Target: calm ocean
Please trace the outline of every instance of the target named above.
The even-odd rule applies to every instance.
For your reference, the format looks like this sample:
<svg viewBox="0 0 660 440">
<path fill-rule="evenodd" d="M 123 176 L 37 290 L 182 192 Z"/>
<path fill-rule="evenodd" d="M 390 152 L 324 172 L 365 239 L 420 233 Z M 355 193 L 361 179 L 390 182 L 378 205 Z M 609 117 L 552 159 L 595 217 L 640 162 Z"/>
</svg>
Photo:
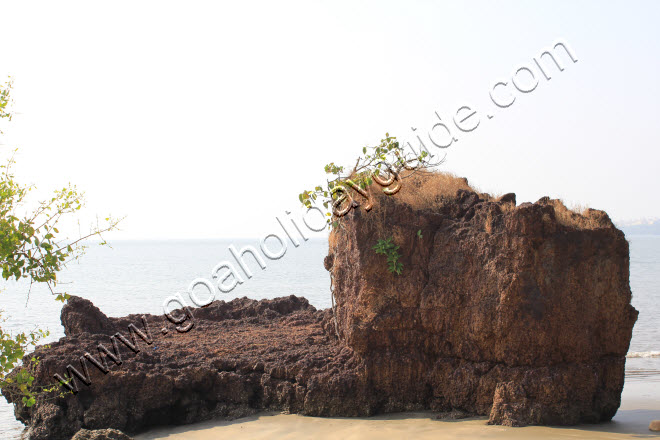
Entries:
<svg viewBox="0 0 660 440">
<path fill-rule="evenodd" d="M 73 263 L 59 278 L 72 283 L 60 287 L 71 294 L 88 298 L 109 316 L 122 316 L 132 313 L 162 313 L 162 304 L 165 298 L 177 292 L 185 290 L 194 278 L 205 278 L 211 280 L 211 270 L 221 261 L 234 261 L 227 248 L 232 243 L 239 249 L 246 245 L 258 246 L 258 239 L 237 239 L 233 240 L 167 241 L 114 241 L 111 248 L 92 245 L 79 263 Z M 660 295 L 660 236 L 628 236 L 631 243 L 631 285 L 633 293 L 633 304 L 640 312 L 634 331 L 627 367 L 626 381 L 660 382 Z M 323 266 L 323 258 L 327 253 L 327 241 L 318 239 L 302 243 L 297 249 L 290 246 L 281 260 L 267 260 L 267 268 L 262 270 L 252 264 L 254 276 L 235 288 L 230 294 L 217 294 L 216 299 L 229 299 L 245 296 L 256 299 L 271 298 L 293 294 L 306 297 L 317 309 L 330 307 L 329 277 Z M 56 340 L 64 335 L 59 320 L 60 306 L 44 287 L 34 286 L 26 306 L 28 285 L 24 283 L 6 283 L 0 295 L 0 307 L 9 318 L 2 327 L 12 331 L 46 328 L 51 332 L 49 340 Z M 0 397 L 0 439 L 19 439 L 23 426 L 15 420 L 12 408 Z M 200 289 L 199 298 L 206 298 Z"/>
</svg>

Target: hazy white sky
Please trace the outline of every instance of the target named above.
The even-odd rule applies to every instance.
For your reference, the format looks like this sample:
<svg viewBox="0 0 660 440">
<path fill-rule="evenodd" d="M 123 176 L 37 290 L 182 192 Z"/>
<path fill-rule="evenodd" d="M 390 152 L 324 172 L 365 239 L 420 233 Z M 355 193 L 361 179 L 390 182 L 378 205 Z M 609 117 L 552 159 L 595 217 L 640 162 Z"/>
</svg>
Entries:
<svg viewBox="0 0 660 440">
<path fill-rule="evenodd" d="M 377 143 L 385 132 L 413 141 L 412 126 L 425 134 L 440 117 L 450 122 L 458 108 L 467 104 L 478 111 L 480 125 L 471 133 L 456 132 L 457 141 L 448 148 L 445 169 L 463 175 L 486 192 L 517 192 L 519 202 L 550 196 L 608 211 L 614 219 L 660 216 L 658 117 L 660 113 L 660 2 L 559 2 L 307 1 L 166 2 L 0 2 L 2 28 L 0 75 L 15 78 L 16 116 L 1 139 L 3 151 L 19 146 L 17 175 L 46 191 L 73 181 L 88 194 L 90 213 L 127 215 L 119 238 L 259 237 L 275 227 L 275 216 L 298 206 L 297 193 L 324 180 L 323 165 L 331 161 L 350 164 L 364 145 Z M 550 68 L 551 81 L 542 78 L 532 59 L 558 41 L 565 41 L 579 61 L 574 64 L 562 57 L 563 73 Z M 540 84 L 526 95 L 512 88 L 511 76 L 521 65 L 533 69 Z M 515 103 L 504 109 L 494 107 L 488 93 L 497 81 L 506 81 Z"/>
</svg>

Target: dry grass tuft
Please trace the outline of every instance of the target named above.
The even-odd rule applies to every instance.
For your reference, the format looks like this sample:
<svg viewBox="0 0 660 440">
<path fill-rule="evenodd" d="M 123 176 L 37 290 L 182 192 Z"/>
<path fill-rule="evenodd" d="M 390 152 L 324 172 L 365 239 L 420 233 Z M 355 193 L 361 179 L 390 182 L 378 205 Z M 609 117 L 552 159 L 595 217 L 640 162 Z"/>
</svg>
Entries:
<svg viewBox="0 0 660 440">
<path fill-rule="evenodd" d="M 401 187 L 400 191 L 391 197 L 396 197 L 398 202 L 406 203 L 415 209 L 431 209 L 434 207 L 440 206 L 455 196 L 459 190 L 463 190 L 476 191 L 468 184 L 467 179 L 458 177 L 450 173 L 430 172 L 419 171 L 413 174 L 402 174 Z M 374 188 L 376 193 L 381 192 Z"/>
<path fill-rule="evenodd" d="M 400 190 L 392 195 L 386 195 L 380 185 L 375 182 L 366 189 L 369 193 L 373 208 L 368 212 L 363 209 L 368 202 L 354 190 L 349 191 L 354 200 L 360 205 L 359 210 L 363 211 L 365 220 L 375 229 L 374 233 L 385 238 L 392 233 L 388 229 L 386 215 L 386 211 L 380 203 L 389 197 L 399 203 L 408 204 L 413 210 L 430 210 L 439 208 L 453 200 L 459 190 L 477 191 L 467 183 L 467 179 L 456 176 L 450 173 L 422 171 L 405 171 L 401 172 Z M 329 243 L 331 248 L 335 247 L 341 234 L 334 231 L 330 234 Z M 492 198 L 487 194 L 480 194 L 481 198 L 488 200 Z M 388 188 L 393 188 L 397 184 L 393 184 Z"/>
<path fill-rule="evenodd" d="M 515 210 L 516 206 L 513 202 L 509 203 L 500 203 L 500 209 L 503 213 L 507 213 L 512 211 Z"/>
<path fill-rule="evenodd" d="M 376 235 L 383 239 L 393 234 L 387 225 L 386 210 L 380 205 L 386 198 L 392 198 L 398 203 L 408 204 L 413 210 L 436 210 L 453 201 L 460 189 L 475 192 L 483 199 L 489 201 L 499 201 L 500 196 L 483 193 L 468 184 L 468 180 L 446 172 L 437 172 L 419 171 L 412 173 L 405 171 L 401 174 L 400 190 L 392 195 L 383 194 L 383 188 L 375 182 L 367 188 L 373 207 L 368 213 L 364 209 L 367 201 L 353 190 L 349 190 L 354 199 L 360 206 L 356 208 L 363 211 L 365 220 L 371 224 Z M 606 227 L 610 227 L 611 223 L 607 215 L 599 211 L 583 206 L 566 207 L 561 200 L 544 198 L 538 202 L 553 206 L 557 222 L 565 226 L 580 229 L 594 229 Z M 502 213 L 507 213 L 516 210 L 516 203 L 499 202 Z M 341 239 L 336 230 L 330 234 L 329 241 L 331 249 L 335 248 Z M 492 218 L 486 222 L 490 225 Z"/>
<path fill-rule="evenodd" d="M 554 207 L 555 217 L 558 223 L 572 228 L 583 229 L 595 229 L 610 226 L 611 223 L 607 221 L 605 217 L 600 211 L 594 210 L 582 205 L 577 205 L 570 208 L 566 207 L 562 201 L 557 199 L 553 199 L 548 202 Z"/>
</svg>

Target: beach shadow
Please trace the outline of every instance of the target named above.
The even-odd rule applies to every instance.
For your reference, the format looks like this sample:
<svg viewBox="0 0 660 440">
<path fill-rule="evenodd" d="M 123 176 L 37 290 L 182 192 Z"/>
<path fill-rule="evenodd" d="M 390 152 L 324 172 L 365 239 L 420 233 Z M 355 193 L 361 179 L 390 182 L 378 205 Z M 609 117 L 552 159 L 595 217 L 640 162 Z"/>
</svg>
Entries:
<svg viewBox="0 0 660 440">
<path fill-rule="evenodd" d="M 281 412 L 271 411 L 257 413 L 253 415 L 232 420 L 212 419 L 207 421 L 194 423 L 187 425 L 181 425 L 159 426 L 137 435 L 133 437 L 140 440 L 150 440 L 159 439 L 171 435 L 188 433 L 196 431 L 202 431 L 214 428 L 225 427 L 237 424 L 256 421 L 265 417 L 281 415 Z"/>
</svg>

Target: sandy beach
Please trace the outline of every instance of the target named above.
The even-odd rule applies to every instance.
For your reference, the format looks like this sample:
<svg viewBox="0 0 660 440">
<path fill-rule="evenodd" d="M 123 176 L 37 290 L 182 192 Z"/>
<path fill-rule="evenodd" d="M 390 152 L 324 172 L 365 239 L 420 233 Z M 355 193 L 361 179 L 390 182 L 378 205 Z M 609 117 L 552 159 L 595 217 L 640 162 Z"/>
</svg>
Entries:
<svg viewBox="0 0 660 440">
<path fill-rule="evenodd" d="M 422 440 L 431 439 L 604 439 L 660 438 L 660 433 L 650 432 L 648 426 L 651 420 L 660 418 L 660 383 L 635 381 L 627 382 L 624 389 L 621 407 L 611 422 L 594 425 L 582 425 L 571 427 L 542 427 L 534 426 L 519 428 L 486 425 L 486 418 L 473 418 L 455 421 L 438 421 L 433 413 L 406 413 L 380 416 L 369 418 L 323 418 L 273 413 L 264 413 L 251 417 L 230 421 L 212 421 L 180 427 L 158 429 L 136 436 L 136 440 L 187 440 L 248 439 L 281 440 L 295 439 L 334 440 L 338 438 L 345 440 L 383 440 L 407 438 L 414 438 Z"/>
</svg>

